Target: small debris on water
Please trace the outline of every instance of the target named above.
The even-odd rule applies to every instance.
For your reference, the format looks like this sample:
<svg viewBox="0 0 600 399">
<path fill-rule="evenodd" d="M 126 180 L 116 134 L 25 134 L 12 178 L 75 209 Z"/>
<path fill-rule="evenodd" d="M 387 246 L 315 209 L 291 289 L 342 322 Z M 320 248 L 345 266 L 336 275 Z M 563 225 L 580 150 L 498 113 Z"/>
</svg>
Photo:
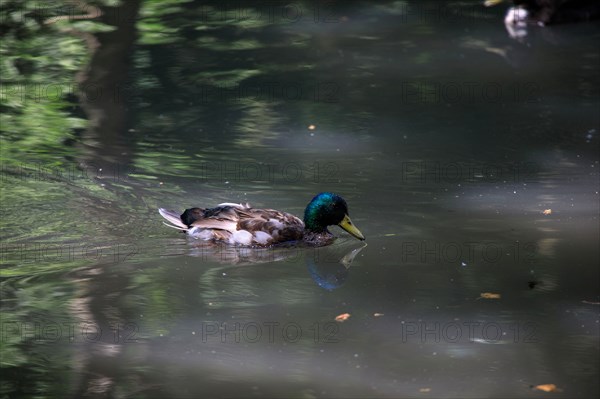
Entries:
<svg viewBox="0 0 600 399">
<path fill-rule="evenodd" d="M 351 315 L 348 313 L 344 313 L 335 317 L 335 321 L 338 322 L 343 322 L 350 318 Z"/>
<path fill-rule="evenodd" d="M 501 294 L 486 292 L 485 293 L 481 293 L 479 298 L 476 299 L 499 299 L 501 298 Z"/>
</svg>

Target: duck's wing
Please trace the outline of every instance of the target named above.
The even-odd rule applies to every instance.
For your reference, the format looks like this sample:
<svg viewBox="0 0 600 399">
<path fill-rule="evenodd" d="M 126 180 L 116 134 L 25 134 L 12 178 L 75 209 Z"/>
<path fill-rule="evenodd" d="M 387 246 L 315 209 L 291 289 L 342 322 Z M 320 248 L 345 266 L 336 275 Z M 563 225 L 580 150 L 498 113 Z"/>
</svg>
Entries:
<svg viewBox="0 0 600 399">
<path fill-rule="evenodd" d="M 218 207 L 202 210 L 198 212 L 187 209 L 182 216 L 184 223 L 187 216 L 190 228 L 201 229 L 217 229 L 232 232 L 236 230 L 236 227 L 240 217 L 238 212 L 244 209 L 241 206 L 237 207 L 226 205 L 223 206 L 219 205 Z"/>
<path fill-rule="evenodd" d="M 246 231 L 253 235 L 252 242 L 260 245 L 271 245 L 291 241 L 301 240 L 304 233 L 304 222 L 292 214 L 271 209 L 246 209 L 239 211 L 240 219 L 237 226 L 238 231 Z"/>
<path fill-rule="evenodd" d="M 298 218 L 288 213 L 270 209 L 256 209 L 246 206 L 232 206 L 228 205 L 211 209 L 204 211 L 205 217 L 196 221 L 191 225 L 198 231 L 189 231 L 194 235 L 198 234 L 203 238 L 208 238 L 212 233 L 212 238 L 221 241 L 226 241 L 230 244 L 252 246 L 268 246 L 288 241 L 301 240 L 304 232 L 304 223 Z"/>
<path fill-rule="evenodd" d="M 237 209 L 241 210 L 250 208 L 249 204 L 243 205 L 241 204 L 223 203 L 214 208 L 207 209 L 199 208 L 192 208 L 186 209 L 181 215 L 177 212 L 159 208 L 159 212 L 169 223 L 163 223 L 170 227 L 185 231 L 188 231 L 195 227 L 206 229 L 211 229 L 234 230 L 239 218 L 237 214 L 231 209 Z"/>
</svg>

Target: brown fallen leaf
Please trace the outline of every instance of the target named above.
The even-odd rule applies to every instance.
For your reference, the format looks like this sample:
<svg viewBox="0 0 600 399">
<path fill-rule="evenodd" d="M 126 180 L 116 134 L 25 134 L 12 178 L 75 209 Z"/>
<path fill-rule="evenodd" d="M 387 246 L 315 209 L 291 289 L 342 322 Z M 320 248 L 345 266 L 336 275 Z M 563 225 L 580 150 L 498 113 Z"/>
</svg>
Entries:
<svg viewBox="0 0 600 399">
<path fill-rule="evenodd" d="M 344 313 L 335 317 L 335 321 L 338 322 L 343 322 L 347 320 L 351 315 L 348 313 Z"/>
<path fill-rule="evenodd" d="M 486 293 L 481 293 L 479 298 L 476 299 L 499 299 L 501 298 L 501 294 L 485 292 Z"/>
<path fill-rule="evenodd" d="M 374 313 L 373 316 L 376 317 L 380 317 L 385 315 L 382 313 Z"/>
<path fill-rule="evenodd" d="M 420 387 L 419 392 L 424 393 L 430 392 L 431 390 L 431 388 L 421 388 Z"/>
<path fill-rule="evenodd" d="M 534 390 L 538 390 L 546 392 L 551 392 L 560 391 L 555 384 L 542 384 L 533 387 Z"/>
<path fill-rule="evenodd" d="M 552 212 L 552 210 L 550 209 L 546 209 L 541 212 L 545 215 L 550 215 Z"/>
</svg>

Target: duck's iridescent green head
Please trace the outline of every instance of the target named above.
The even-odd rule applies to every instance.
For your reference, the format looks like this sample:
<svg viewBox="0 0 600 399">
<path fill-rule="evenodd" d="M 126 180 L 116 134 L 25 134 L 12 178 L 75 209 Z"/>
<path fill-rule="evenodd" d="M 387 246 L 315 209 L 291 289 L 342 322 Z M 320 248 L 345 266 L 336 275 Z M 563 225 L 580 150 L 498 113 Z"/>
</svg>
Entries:
<svg viewBox="0 0 600 399">
<path fill-rule="evenodd" d="M 355 237 L 361 240 L 365 239 L 361 232 L 353 225 L 348 215 L 348 208 L 345 200 L 341 197 L 335 194 L 327 192 L 323 192 L 316 195 L 306 207 L 304 215 L 304 221 L 306 230 L 317 233 L 323 232 L 327 230 L 327 226 L 334 225 L 338 225 Z"/>
</svg>

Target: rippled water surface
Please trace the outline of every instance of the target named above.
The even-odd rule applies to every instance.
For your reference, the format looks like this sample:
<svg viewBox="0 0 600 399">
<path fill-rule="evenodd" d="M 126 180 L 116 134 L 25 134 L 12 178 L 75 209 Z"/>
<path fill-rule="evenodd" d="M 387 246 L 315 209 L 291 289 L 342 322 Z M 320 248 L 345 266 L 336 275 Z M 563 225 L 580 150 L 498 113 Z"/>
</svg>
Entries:
<svg viewBox="0 0 600 399">
<path fill-rule="evenodd" d="M 546 397 L 587 398 L 599 396 L 599 329 L 599 78 L 598 23 L 532 29 L 522 42 L 510 38 L 501 22 L 503 10 L 490 10 L 468 2 L 449 2 L 444 12 L 433 2 L 389 2 L 328 5 L 315 21 L 314 3 L 297 3 L 302 15 L 296 20 L 255 16 L 252 23 L 210 14 L 192 1 L 163 12 L 158 30 L 149 3 L 142 6 L 128 70 L 128 94 L 116 114 L 93 100 L 88 106 L 110 116 L 80 135 L 80 146 L 62 145 L 2 157 L 9 160 L 2 173 L 2 397 Z M 331 247 L 256 250 L 205 245 L 164 226 L 156 208 L 177 209 L 236 201 L 302 215 L 307 202 L 319 191 L 333 191 L 346 198 L 352 219 L 366 237 L 366 245 L 333 226 L 338 239 Z M 556 384 L 553 394 L 531 388 L 539 384 Z"/>
</svg>

